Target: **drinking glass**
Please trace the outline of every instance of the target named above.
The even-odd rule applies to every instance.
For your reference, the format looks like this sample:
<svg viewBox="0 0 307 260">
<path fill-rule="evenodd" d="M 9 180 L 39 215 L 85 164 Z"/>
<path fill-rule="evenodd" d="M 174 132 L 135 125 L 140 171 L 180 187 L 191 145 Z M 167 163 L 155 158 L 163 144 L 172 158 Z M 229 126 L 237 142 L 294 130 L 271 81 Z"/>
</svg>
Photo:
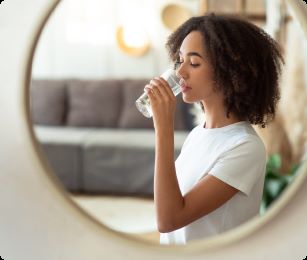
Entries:
<svg viewBox="0 0 307 260">
<path fill-rule="evenodd" d="M 180 85 L 180 79 L 176 74 L 175 70 L 170 68 L 163 73 L 162 73 L 161 77 L 167 81 L 175 96 L 176 96 L 181 92 Z M 135 103 L 137 108 L 144 116 L 148 118 L 152 117 L 152 112 L 150 104 L 149 98 L 146 92 L 144 92 L 136 101 Z"/>
</svg>

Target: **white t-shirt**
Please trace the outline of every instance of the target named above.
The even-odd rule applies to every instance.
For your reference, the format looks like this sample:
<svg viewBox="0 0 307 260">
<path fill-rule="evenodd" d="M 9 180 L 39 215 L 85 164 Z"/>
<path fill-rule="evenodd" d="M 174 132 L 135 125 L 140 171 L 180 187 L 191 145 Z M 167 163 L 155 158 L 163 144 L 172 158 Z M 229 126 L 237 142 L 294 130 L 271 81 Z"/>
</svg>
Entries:
<svg viewBox="0 0 307 260">
<path fill-rule="evenodd" d="M 207 174 L 210 174 L 216 177 L 239 190 L 231 199 L 217 209 L 184 227 L 172 232 L 160 234 L 160 244 L 185 244 L 189 241 L 209 237 L 233 228 L 249 220 L 259 214 L 260 207 L 263 191 L 266 162 L 266 152 L 264 144 L 249 122 L 245 121 L 241 121 L 236 123 L 228 125 L 224 127 L 207 129 L 201 124 L 195 127 L 188 135 L 182 147 L 180 154 L 175 162 L 176 172 L 181 192 L 183 196 L 196 185 L 199 180 Z"/>
</svg>

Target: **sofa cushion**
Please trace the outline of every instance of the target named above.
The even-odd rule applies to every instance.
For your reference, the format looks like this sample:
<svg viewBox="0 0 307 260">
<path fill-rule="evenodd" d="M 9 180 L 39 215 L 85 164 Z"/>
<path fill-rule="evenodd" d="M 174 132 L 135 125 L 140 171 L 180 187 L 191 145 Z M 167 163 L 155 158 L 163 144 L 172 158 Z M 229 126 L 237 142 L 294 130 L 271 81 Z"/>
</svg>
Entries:
<svg viewBox="0 0 307 260">
<path fill-rule="evenodd" d="M 34 131 L 46 158 L 55 175 L 60 179 L 66 188 L 70 191 L 81 191 L 83 171 L 82 167 L 83 149 L 83 145 L 86 136 L 91 132 L 92 128 L 73 128 L 58 126 L 60 127 L 38 126 L 34 126 Z"/>
<path fill-rule="evenodd" d="M 153 128 L 153 122 L 152 118 L 147 118 L 140 113 L 135 106 L 135 102 L 140 95 L 144 92 L 144 87 L 150 81 L 147 79 L 139 79 L 135 80 L 129 80 L 123 81 L 123 99 L 123 105 L 119 121 L 118 127 L 123 128 Z M 176 99 L 176 107 L 174 127 L 175 130 L 189 130 L 191 127 L 187 123 L 187 117 L 191 115 L 189 115 L 189 108 L 191 105 L 184 103 L 182 99 L 181 94 L 179 94 Z"/>
<path fill-rule="evenodd" d="M 87 192 L 111 194 L 116 194 L 135 195 L 142 196 L 153 195 L 154 160 L 155 154 L 155 134 L 153 130 L 147 129 L 130 131 L 125 129 L 105 129 L 94 129 L 85 137 L 83 155 L 83 190 Z M 180 152 L 182 145 L 188 134 L 186 131 L 176 131 L 174 138 L 174 155 L 176 159 Z"/>
<path fill-rule="evenodd" d="M 122 92 L 123 98 L 122 96 L 123 104 L 122 109 L 119 120 L 118 125 L 119 128 L 153 128 L 153 123 L 152 119 L 147 118 L 141 114 L 135 106 L 135 102 L 139 96 L 143 93 L 143 89 L 148 82 L 148 79 L 142 79 L 134 80 L 130 79 L 128 80 L 123 80 L 123 87 Z"/>
<path fill-rule="evenodd" d="M 117 123 L 121 108 L 121 96 L 120 81 L 114 80 L 70 80 L 68 83 L 68 107 L 69 109 L 67 117 L 67 126 L 84 127 L 117 127 Z"/>
<path fill-rule="evenodd" d="M 30 106 L 33 124 L 46 125 L 55 125 L 53 126 L 63 125 L 65 121 L 65 116 L 67 107 L 66 100 L 66 95 L 65 80 L 44 80 L 34 79 L 31 81 L 30 92 Z"/>
<path fill-rule="evenodd" d="M 78 144 L 56 143 L 42 143 L 41 146 L 44 153 L 48 161 L 49 166 L 53 172 L 68 190 L 76 192 L 81 191 L 82 183 L 81 184 L 82 178 L 82 147 Z"/>
</svg>

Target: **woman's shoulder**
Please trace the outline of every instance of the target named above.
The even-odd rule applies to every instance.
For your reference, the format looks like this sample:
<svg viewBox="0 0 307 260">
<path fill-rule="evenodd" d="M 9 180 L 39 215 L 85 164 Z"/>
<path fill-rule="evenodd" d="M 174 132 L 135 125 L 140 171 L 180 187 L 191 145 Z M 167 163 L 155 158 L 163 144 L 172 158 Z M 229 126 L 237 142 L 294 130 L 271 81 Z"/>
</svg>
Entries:
<svg viewBox="0 0 307 260">
<path fill-rule="evenodd" d="M 265 147 L 262 140 L 257 133 L 250 123 L 246 121 L 241 121 L 236 123 L 219 128 L 213 128 L 209 129 L 203 127 L 203 124 L 199 124 L 194 127 L 190 132 L 187 139 L 197 139 L 197 141 L 210 140 L 214 140 L 214 142 L 222 142 L 226 146 L 236 144 L 248 143 L 252 145 L 259 145 Z"/>
<path fill-rule="evenodd" d="M 242 122 L 242 123 L 233 128 L 228 131 L 223 133 L 223 134 L 227 135 L 222 139 L 227 140 L 224 145 L 226 145 L 230 148 L 241 146 L 245 147 L 252 152 L 257 152 L 262 154 L 267 152 L 266 151 L 265 146 L 263 141 L 257 133 L 251 124 L 247 122 Z"/>
<path fill-rule="evenodd" d="M 242 154 L 249 154 L 253 156 L 253 158 L 263 161 L 265 161 L 267 156 L 266 148 L 263 141 L 262 140 L 258 135 L 256 132 L 246 132 L 234 137 L 229 147 L 236 150 L 241 151 Z"/>
</svg>

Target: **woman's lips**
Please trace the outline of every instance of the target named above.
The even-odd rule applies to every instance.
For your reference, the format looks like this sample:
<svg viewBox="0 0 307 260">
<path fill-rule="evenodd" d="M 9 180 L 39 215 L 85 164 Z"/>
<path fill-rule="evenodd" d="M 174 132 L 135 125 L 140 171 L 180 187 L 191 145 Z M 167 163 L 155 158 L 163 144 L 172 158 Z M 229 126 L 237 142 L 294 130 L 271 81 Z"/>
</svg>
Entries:
<svg viewBox="0 0 307 260">
<path fill-rule="evenodd" d="M 186 85 L 182 85 L 184 86 L 181 86 L 181 92 L 184 93 L 190 90 L 191 88 Z"/>
</svg>

